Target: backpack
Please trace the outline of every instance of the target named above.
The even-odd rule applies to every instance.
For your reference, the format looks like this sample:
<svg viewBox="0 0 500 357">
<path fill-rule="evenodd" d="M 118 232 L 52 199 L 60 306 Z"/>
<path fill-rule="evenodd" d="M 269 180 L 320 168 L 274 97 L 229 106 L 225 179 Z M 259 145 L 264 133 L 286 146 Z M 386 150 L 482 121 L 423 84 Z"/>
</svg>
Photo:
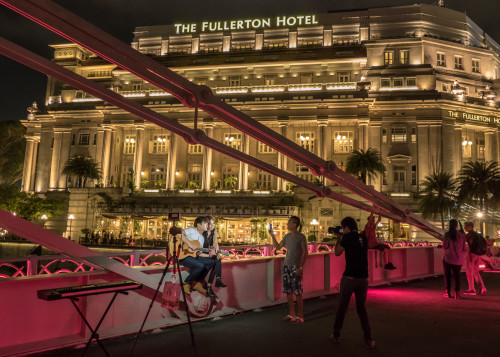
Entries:
<svg viewBox="0 0 500 357">
<path fill-rule="evenodd" d="M 471 253 L 478 255 L 485 255 L 487 251 L 487 242 L 485 238 L 481 235 L 479 233 L 472 231 L 474 232 L 470 232 L 472 236 L 470 242 L 470 249 Z"/>
</svg>

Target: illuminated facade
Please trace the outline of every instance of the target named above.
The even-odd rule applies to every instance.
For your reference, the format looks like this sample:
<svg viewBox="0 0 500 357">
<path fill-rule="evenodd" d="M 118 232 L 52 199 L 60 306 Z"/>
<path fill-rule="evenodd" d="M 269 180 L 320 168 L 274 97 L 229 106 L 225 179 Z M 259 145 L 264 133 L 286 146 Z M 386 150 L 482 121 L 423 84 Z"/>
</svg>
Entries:
<svg viewBox="0 0 500 357">
<path fill-rule="evenodd" d="M 377 189 L 414 208 L 420 181 L 433 172 L 442 170 L 455 174 L 467 160 L 500 160 L 500 116 L 497 93 L 500 63 L 500 46 L 464 14 L 427 4 L 312 15 L 218 21 L 135 28 L 132 47 L 198 84 L 206 85 L 227 102 L 326 160 L 333 160 L 342 168 L 353 149 L 374 148 L 381 151 L 387 174 L 370 183 Z M 323 236 L 326 227 L 338 223 L 343 215 L 352 215 L 364 225 L 366 214 L 327 199 L 312 198 L 310 193 L 291 187 L 284 181 L 198 145 L 190 145 L 166 131 L 55 80 L 49 79 L 47 90 L 47 112 L 23 122 L 28 128 L 23 190 L 36 193 L 69 192 L 69 214 L 74 214 L 73 231 L 78 232 L 83 228 L 115 231 L 154 239 L 161 236 L 167 213 L 177 211 L 187 218 L 208 214 L 219 217 L 228 239 L 259 239 L 264 218 L 270 219 L 284 231 L 283 223 L 290 214 L 300 214 L 304 219 L 308 233 Z M 194 113 L 168 94 L 103 60 L 75 44 L 53 45 L 55 62 L 186 125 L 193 126 Z M 210 137 L 311 181 L 315 178 L 307 169 L 252 138 L 201 112 L 198 125 Z M 102 181 L 90 183 L 91 189 L 80 189 L 74 178 L 61 175 L 63 165 L 73 154 L 89 154 L 101 165 Z M 391 237 L 416 238 L 419 233 L 390 222 Z M 68 233 L 66 220 L 54 223 L 54 229 Z M 130 196 L 130 186 L 140 192 Z M 134 219 L 143 223 L 134 229 Z"/>
</svg>

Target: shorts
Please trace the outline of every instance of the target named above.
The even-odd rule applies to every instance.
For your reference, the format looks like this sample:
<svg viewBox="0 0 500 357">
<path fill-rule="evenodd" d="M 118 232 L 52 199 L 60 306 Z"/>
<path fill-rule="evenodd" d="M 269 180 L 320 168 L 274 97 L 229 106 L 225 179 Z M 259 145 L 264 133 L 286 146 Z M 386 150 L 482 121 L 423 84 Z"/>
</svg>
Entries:
<svg viewBox="0 0 500 357">
<path fill-rule="evenodd" d="M 282 278 L 283 284 L 283 292 L 287 294 L 292 293 L 296 295 L 302 295 L 303 291 L 302 281 L 302 277 L 296 276 L 297 266 L 290 266 L 284 265 Z"/>
</svg>

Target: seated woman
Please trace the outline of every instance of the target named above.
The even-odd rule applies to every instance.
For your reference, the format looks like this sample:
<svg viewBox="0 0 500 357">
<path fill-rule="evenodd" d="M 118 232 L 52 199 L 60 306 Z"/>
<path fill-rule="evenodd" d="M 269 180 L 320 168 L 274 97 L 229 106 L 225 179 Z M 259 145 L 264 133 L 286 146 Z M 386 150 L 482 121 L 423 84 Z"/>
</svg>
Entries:
<svg viewBox="0 0 500 357">
<path fill-rule="evenodd" d="M 211 285 L 213 282 L 215 276 L 216 278 L 215 287 L 226 287 L 227 285 L 222 282 L 221 277 L 222 266 L 221 262 L 221 258 L 219 255 L 210 257 L 215 260 L 215 264 L 213 268 L 210 273 L 208 280 L 208 286 L 207 291 L 209 296 L 213 296 L 214 294 L 212 290 Z M 208 222 L 207 230 L 203 232 L 204 239 L 205 237 L 203 248 L 207 248 L 212 249 L 219 250 L 217 230 L 216 231 L 213 217 L 207 216 Z"/>
</svg>

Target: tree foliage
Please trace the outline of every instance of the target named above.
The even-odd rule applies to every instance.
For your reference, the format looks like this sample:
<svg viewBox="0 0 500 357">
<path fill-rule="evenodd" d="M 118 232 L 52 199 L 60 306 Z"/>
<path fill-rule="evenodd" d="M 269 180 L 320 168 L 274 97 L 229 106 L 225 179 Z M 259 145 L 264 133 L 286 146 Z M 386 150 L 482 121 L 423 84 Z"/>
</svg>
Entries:
<svg viewBox="0 0 500 357">
<path fill-rule="evenodd" d="M 385 172 L 385 167 L 382 161 L 380 153 L 377 149 L 369 148 L 365 151 L 362 149 L 358 150 L 354 150 L 347 159 L 346 164 L 346 172 L 350 173 L 357 176 L 358 178 L 366 184 L 367 180 L 371 180 L 376 177 L 379 173 L 381 174 Z"/>
<path fill-rule="evenodd" d="M 0 121 L 0 183 L 12 184 L 20 180 L 22 177 L 25 153 L 26 141 L 24 137 L 26 129 L 22 124 L 16 121 Z"/>
<path fill-rule="evenodd" d="M 63 169 L 62 174 L 68 176 L 77 176 L 77 187 L 85 187 L 88 179 L 92 179 L 99 180 L 102 176 L 100 167 L 98 163 L 93 159 L 89 156 L 77 154 L 71 157 L 65 164 Z"/>
<path fill-rule="evenodd" d="M 456 182 L 450 173 L 441 172 L 439 173 L 434 173 L 428 176 L 422 181 L 419 199 L 419 208 L 424 218 L 434 218 L 439 216 L 441 221 L 442 227 L 444 229 L 445 215 L 455 210 L 456 204 Z"/>
</svg>

